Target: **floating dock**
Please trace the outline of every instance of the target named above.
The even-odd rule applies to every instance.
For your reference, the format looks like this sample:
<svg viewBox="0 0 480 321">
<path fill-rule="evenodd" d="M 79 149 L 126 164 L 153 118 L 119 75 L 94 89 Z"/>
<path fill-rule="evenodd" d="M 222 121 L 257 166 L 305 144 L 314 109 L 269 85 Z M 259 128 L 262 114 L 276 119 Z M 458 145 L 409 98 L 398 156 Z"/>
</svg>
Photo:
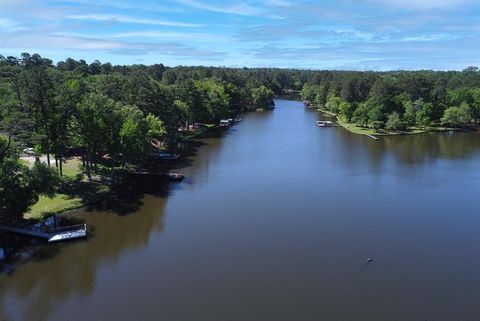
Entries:
<svg viewBox="0 0 480 321">
<path fill-rule="evenodd" d="M 0 226 L 0 228 L 8 232 L 31 236 L 46 239 L 49 243 L 69 240 L 82 238 L 86 238 L 87 234 L 87 224 L 79 224 L 75 225 L 50 229 L 46 231 L 41 231 L 37 230 L 27 227 L 20 227 Z"/>
<path fill-rule="evenodd" d="M 370 138 L 375 140 L 379 140 L 377 139 L 379 138 L 372 135 L 368 134 L 370 135 L 366 135 Z"/>
</svg>

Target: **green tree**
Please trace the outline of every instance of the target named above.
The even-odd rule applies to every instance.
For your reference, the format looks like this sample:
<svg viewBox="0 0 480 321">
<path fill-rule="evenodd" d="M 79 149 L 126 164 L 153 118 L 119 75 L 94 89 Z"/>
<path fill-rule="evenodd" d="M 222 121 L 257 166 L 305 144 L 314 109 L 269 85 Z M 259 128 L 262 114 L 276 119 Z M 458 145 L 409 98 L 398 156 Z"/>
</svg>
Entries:
<svg viewBox="0 0 480 321">
<path fill-rule="evenodd" d="M 340 103 L 339 110 L 340 115 L 344 117 L 347 122 L 350 122 L 352 117 L 355 110 L 353 104 L 344 101 Z"/>
<path fill-rule="evenodd" d="M 256 108 L 260 108 L 267 109 L 273 106 L 273 101 L 274 95 L 273 91 L 268 88 L 267 87 L 263 85 L 259 87 L 252 90 L 252 95 L 253 103 Z"/>
<path fill-rule="evenodd" d="M 97 153 L 102 146 L 106 144 L 106 138 L 108 137 L 107 124 L 108 120 L 115 109 L 115 102 L 105 96 L 98 94 L 88 94 L 78 105 L 75 112 L 75 116 L 77 133 L 81 141 L 81 145 L 83 148 L 83 159 L 85 167 L 87 171 L 87 175 L 91 175 L 92 166 L 96 168 L 97 160 Z"/>
<path fill-rule="evenodd" d="M 312 102 L 315 100 L 317 93 L 316 87 L 315 85 L 306 83 L 303 87 L 301 94 L 302 99 L 306 101 Z"/>
<path fill-rule="evenodd" d="M 433 105 L 430 103 L 424 103 L 422 102 L 421 104 L 417 105 L 418 111 L 417 109 L 416 118 L 416 123 L 423 126 L 427 126 L 431 124 L 432 123 L 433 109 Z"/>
<path fill-rule="evenodd" d="M 369 98 L 366 103 L 368 110 L 368 118 L 370 126 L 376 129 L 378 129 L 384 127 L 385 111 L 385 107 L 376 100 L 377 99 Z"/>
<path fill-rule="evenodd" d="M 63 165 L 64 157 L 68 147 L 71 123 L 74 114 L 77 106 L 81 100 L 84 91 L 82 82 L 75 78 L 65 80 L 57 91 L 56 102 L 58 108 L 51 118 L 52 120 L 51 124 L 53 133 L 56 133 L 52 142 L 56 163 L 60 176 L 63 176 Z"/>
<path fill-rule="evenodd" d="M 318 90 L 316 92 L 315 100 L 315 105 L 322 108 L 326 105 L 328 92 L 326 86 L 319 86 Z"/>
<path fill-rule="evenodd" d="M 416 112 L 414 108 L 413 104 L 410 100 L 406 100 L 402 102 L 404 109 L 403 120 L 404 118 L 405 123 L 411 125 L 415 124 L 416 120 Z"/>
<path fill-rule="evenodd" d="M 460 128 L 468 126 L 471 122 L 471 115 L 469 106 L 465 103 L 462 103 L 460 107 L 450 107 L 445 110 L 444 114 L 441 119 L 442 125 L 452 127 Z"/>
<path fill-rule="evenodd" d="M 399 114 L 396 112 L 392 112 L 394 113 L 389 114 L 387 118 L 387 121 L 385 125 L 385 129 L 390 130 L 396 131 L 400 130 L 404 130 L 406 127 L 406 126 L 405 122 L 401 119 Z"/>
<path fill-rule="evenodd" d="M 40 195 L 53 196 L 60 179 L 56 172 L 40 162 L 35 163 L 31 169 L 20 164 L 18 160 L 18 155 L 12 145 L 11 139 L 7 140 L 0 137 L 0 215 L 7 216 L 11 219 L 19 219 L 28 208 L 37 202 Z"/>
<path fill-rule="evenodd" d="M 145 136 L 146 130 L 143 123 L 143 116 L 140 110 L 134 106 L 123 106 L 125 119 L 122 124 L 119 135 L 120 135 L 121 150 L 123 155 L 122 168 L 128 161 L 135 162 L 145 157 L 144 152 L 146 148 L 147 141 Z"/>
<path fill-rule="evenodd" d="M 369 109 L 367 104 L 365 103 L 360 103 L 359 105 L 354 112 L 352 117 L 352 121 L 354 122 L 358 125 L 363 127 L 367 127 L 369 122 Z"/>
<path fill-rule="evenodd" d="M 329 95 L 327 100 L 326 107 L 328 110 L 334 113 L 338 113 L 340 110 L 340 104 L 342 103 L 342 99 L 341 98 L 331 94 L 332 95 Z"/>
</svg>

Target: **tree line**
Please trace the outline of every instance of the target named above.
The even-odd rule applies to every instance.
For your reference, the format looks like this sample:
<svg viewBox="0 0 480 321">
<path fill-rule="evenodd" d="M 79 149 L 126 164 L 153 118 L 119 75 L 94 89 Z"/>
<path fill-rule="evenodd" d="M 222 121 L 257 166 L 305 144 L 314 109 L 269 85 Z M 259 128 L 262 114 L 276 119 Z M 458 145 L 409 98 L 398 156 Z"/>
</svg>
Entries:
<svg viewBox="0 0 480 321">
<path fill-rule="evenodd" d="M 441 126 L 464 129 L 476 128 L 480 119 L 480 73 L 477 67 L 469 67 L 462 71 L 441 72 L 437 71 L 405 71 L 383 72 L 333 72 L 325 71 L 316 73 L 303 87 L 301 94 L 303 99 L 319 107 L 339 115 L 342 120 L 362 126 L 376 129 L 403 130 L 413 126 Z"/>
<path fill-rule="evenodd" d="M 0 213 L 11 211 L 22 212 L 37 201 L 39 195 L 54 195 L 56 186 L 62 181 L 63 165 L 67 156 L 81 155 L 84 173 L 88 176 L 97 171 L 106 158 L 117 166 L 142 165 L 155 149 L 171 149 L 182 137 L 183 131 L 178 130 L 196 123 L 213 124 L 244 111 L 270 107 L 273 98 L 286 92 L 299 91 L 304 99 L 339 115 L 347 121 L 370 127 L 398 130 L 417 125 L 423 126 L 440 125 L 463 128 L 475 127 L 480 117 L 480 72 L 473 66 L 460 72 L 409 71 L 371 72 L 322 71 L 268 68 L 168 67 L 161 64 L 124 66 L 96 61 L 89 64 L 83 60 L 66 59 L 55 64 L 51 60 L 36 54 L 23 53 L 20 57 L 0 57 Z M 46 165 L 38 161 L 30 168 L 20 163 L 19 158 L 24 148 L 32 149 L 37 159 L 42 155 L 46 156 Z"/>
<path fill-rule="evenodd" d="M 38 199 L 38 195 L 52 195 L 53 189 L 43 187 L 56 185 L 63 174 L 63 166 L 65 158 L 74 154 L 81 156 L 85 173 L 89 176 L 98 170 L 98 165 L 106 158 L 123 167 L 127 164 L 143 164 L 155 149 L 168 149 L 176 144 L 182 134 L 178 129 L 194 123 L 215 124 L 222 118 L 230 117 L 246 110 L 269 107 L 275 94 L 281 93 L 282 89 L 295 86 L 302 87 L 297 75 L 282 70 L 193 67 L 181 67 L 169 68 L 159 64 L 151 65 L 115 66 L 97 61 L 88 64 L 83 60 L 66 59 L 55 64 L 50 60 L 37 54 L 22 53 L 20 57 L 0 57 L 0 213 L 12 209 L 16 211 L 25 210 Z M 21 164 L 19 157 L 24 148 L 32 149 L 38 160 L 41 155 L 46 155 L 46 166 L 39 161 L 31 169 Z"/>
</svg>

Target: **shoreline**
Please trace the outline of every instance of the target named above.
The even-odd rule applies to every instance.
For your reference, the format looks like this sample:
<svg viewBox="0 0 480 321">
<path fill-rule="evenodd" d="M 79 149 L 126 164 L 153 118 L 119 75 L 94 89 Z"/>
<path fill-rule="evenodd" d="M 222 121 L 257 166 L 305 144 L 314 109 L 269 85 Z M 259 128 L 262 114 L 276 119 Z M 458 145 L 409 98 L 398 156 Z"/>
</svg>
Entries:
<svg viewBox="0 0 480 321">
<path fill-rule="evenodd" d="M 457 132 L 463 132 L 465 131 L 457 128 L 438 127 L 432 126 L 427 126 L 423 128 L 417 127 L 411 127 L 405 131 L 394 131 L 390 132 L 385 130 L 379 131 L 371 128 L 361 127 L 353 123 L 349 123 L 344 121 L 340 119 L 339 115 L 321 108 L 309 107 L 315 109 L 317 112 L 322 113 L 331 117 L 335 117 L 337 124 L 350 132 L 354 134 L 366 136 L 370 135 L 387 137 L 390 136 L 402 136 L 423 134 L 431 132 L 448 132 L 452 131 Z"/>
<path fill-rule="evenodd" d="M 109 197 L 113 196 L 115 192 L 122 183 L 117 183 L 110 186 L 110 185 L 103 183 L 99 183 L 98 187 L 104 188 L 98 198 L 85 202 L 81 198 L 59 192 L 51 199 L 43 196 L 41 198 L 47 202 L 52 202 L 50 206 L 54 207 L 57 206 L 58 208 L 46 211 L 40 211 L 32 213 L 32 209 L 41 201 L 41 199 L 35 204 L 30 209 L 28 212 L 24 213 L 24 220 L 29 221 L 42 221 L 50 217 L 57 215 L 69 214 L 70 212 L 105 202 Z M 179 135 L 179 142 L 184 142 L 196 139 L 210 131 L 219 127 L 213 124 L 203 124 L 203 127 L 187 135 Z M 61 206 L 62 202 L 55 202 L 54 198 L 62 198 L 66 201 L 65 206 Z M 125 172 L 119 174 L 118 178 L 123 182 L 123 178 L 128 174 Z M 95 188 L 94 182 L 85 182 L 89 184 L 90 189 Z"/>
</svg>

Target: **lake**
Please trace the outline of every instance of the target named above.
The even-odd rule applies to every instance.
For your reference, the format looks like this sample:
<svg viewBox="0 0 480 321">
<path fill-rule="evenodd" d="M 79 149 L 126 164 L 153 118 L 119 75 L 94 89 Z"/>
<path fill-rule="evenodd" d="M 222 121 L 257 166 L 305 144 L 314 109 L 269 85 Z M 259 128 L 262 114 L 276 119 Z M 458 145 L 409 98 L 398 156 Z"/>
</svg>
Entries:
<svg viewBox="0 0 480 321">
<path fill-rule="evenodd" d="M 376 141 L 367 137 L 352 134 L 342 128 L 320 128 L 314 123 L 323 116 L 294 101 L 276 99 L 276 109 L 271 112 L 257 112 L 244 115 L 242 122 L 232 128 L 189 143 L 179 166 L 186 175 L 185 182 L 166 184 L 154 180 L 132 186 L 118 199 L 110 202 L 108 210 L 79 210 L 73 215 L 89 225 L 91 235 L 87 241 L 38 246 L 34 255 L 15 265 L 12 273 L 0 275 L 0 320 L 206 320 L 210 321 L 355 320 L 387 321 L 424 320 L 480 320 L 480 300 L 480 136 L 475 133 L 422 134 L 413 136 L 383 137 Z"/>
</svg>

